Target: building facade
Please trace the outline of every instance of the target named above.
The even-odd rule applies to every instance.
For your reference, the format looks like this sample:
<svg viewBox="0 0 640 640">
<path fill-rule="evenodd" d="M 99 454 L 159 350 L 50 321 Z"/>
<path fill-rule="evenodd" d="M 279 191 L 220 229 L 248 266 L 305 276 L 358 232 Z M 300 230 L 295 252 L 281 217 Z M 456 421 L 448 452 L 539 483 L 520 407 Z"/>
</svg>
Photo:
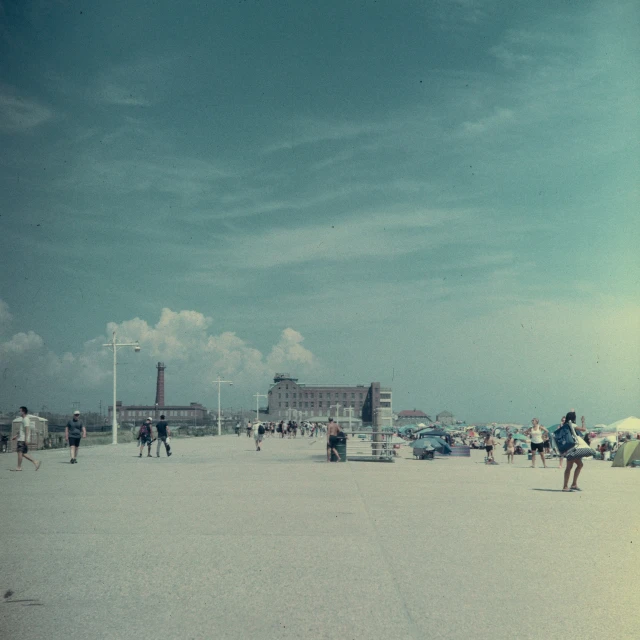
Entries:
<svg viewBox="0 0 640 640">
<path fill-rule="evenodd" d="M 160 415 L 165 415 L 167 421 L 171 424 L 202 425 L 208 414 L 207 410 L 203 405 L 193 402 L 188 405 L 169 405 L 165 406 L 153 405 L 124 405 L 119 401 L 116 402 L 117 412 L 117 420 L 119 424 L 129 423 L 138 424 L 150 417 L 154 420 L 159 420 Z M 108 408 L 108 421 L 112 422 L 112 414 L 113 408 L 111 404 Z"/>
<path fill-rule="evenodd" d="M 436 418 L 437 422 L 438 422 L 444 425 L 454 425 L 454 415 L 450 412 L 445 410 L 437 414 Z"/>
<path fill-rule="evenodd" d="M 379 420 L 386 419 L 386 413 L 392 413 L 392 394 L 391 389 L 380 387 L 380 383 L 374 382 L 367 386 L 363 385 L 312 385 L 300 383 L 287 373 L 277 373 L 274 377 L 274 382 L 268 392 L 268 414 L 271 419 L 306 419 L 314 417 L 340 417 L 349 415 L 365 423 L 374 424 Z"/>
<path fill-rule="evenodd" d="M 149 417 L 158 421 L 163 414 L 168 422 L 175 425 L 202 425 L 208 416 L 208 410 L 200 403 L 192 402 L 188 405 L 165 405 L 165 373 L 166 367 L 163 362 L 158 362 L 156 367 L 157 371 L 156 390 L 156 400 L 154 405 L 123 405 L 121 401 L 116 400 L 117 420 L 119 424 L 130 423 L 137 424 Z M 108 421 L 112 422 L 113 406 L 108 406 Z"/>
</svg>

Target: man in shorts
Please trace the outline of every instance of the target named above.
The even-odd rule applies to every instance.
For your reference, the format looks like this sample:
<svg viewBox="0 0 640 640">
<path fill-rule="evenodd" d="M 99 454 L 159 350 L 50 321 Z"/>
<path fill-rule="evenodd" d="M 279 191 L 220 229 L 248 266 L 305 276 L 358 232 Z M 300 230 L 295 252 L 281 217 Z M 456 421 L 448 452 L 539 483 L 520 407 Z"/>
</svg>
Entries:
<svg viewBox="0 0 640 640">
<path fill-rule="evenodd" d="M 265 429 L 263 424 L 259 422 L 255 422 L 253 426 L 253 433 L 256 446 L 256 451 L 261 451 L 261 444 L 264 438 Z"/>
<path fill-rule="evenodd" d="M 336 456 L 338 463 L 341 459 L 336 447 L 339 441 L 338 433 L 339 431 L 339 425 L 333 421 L 333 418 L 329 418 L 329 421 L 327 431 L 327 461 L 331 463 L 332 452 Z"/>
<path fill-rule="evenodd" d="M 171 436 L 170 428 L 165 420 L 165 416 L 161 414 L 160 420 L 156 425 L 157 449 L 156 453 L 156 457 L 160 458 L 160 452 L 161 444 L 164 443 L 166 453 L 167 457 L 171 456 L 171 447 L 167 442 L 167 438 Z"/>
<path fill-rule="evenodd" d="M 148 449 L 147 457 L 152 457 L 151 452 L 152 434 L 151 436 L 152 429 L 151 424 L 152 420 L 150 416 L 143 423 L 140 428 L 138 436 L 140 444 L 140 448 L 139 457 L 142 457 L 143 450 L 145 445 L 147 445 Z"/>
<path fill-rule="evenodd" d="M 29 441 L 30 431 L 30 421 L 28 415 L 28 409 L 24 406 L 20 406 L 20 424 L 18 433 L 11 440 L 17 440 L 17 468 L 11 471 L 22 471 L 22 459 L 25 458 L 33 463 L 37 471 L 42 463 L 35 460 L 28 455 L 28 449 L 27 442 Z"/>
<path fill-rule="evenodd" d="M 494 452 L 495 440 L 491 434 L 492 433 L 487 433 L 485 437 L 484 443 L 485 447 L 487 462 L 491 464 L 495 463 L 494 456 Z"/>
<path fill-rule="evenodd" d="M 81 439 L 86 437 L 86 429 L 80 419 L 80 412 L 76 409 L 71 420 L 69 420 L 65 428 L 65 440 L 69 443 L 70 451 L 70 464 L 76 464 L 78 451 Z"/>
</svg>

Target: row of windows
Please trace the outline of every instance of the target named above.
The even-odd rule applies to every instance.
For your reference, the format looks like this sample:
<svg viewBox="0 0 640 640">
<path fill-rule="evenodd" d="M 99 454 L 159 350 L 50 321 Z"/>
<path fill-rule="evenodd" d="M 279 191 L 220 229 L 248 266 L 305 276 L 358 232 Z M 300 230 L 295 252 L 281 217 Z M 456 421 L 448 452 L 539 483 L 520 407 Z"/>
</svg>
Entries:
<svg viewBox="0 0 640 640">
<path fill-rule="evenodd" d="M 314 409 L 316 404 L 314 401 L 306 402 L 291 402 L 291 408 L 309 408 Z M 355 409 L 357 411 L 362 411 L 362 404 L 357 405 L 353 403 L 349 405 L 341 406 L 342 410 L 350 407 Z M 323 404 L 320 400 L 317 404 L 317 408 L 335 408 L 335 405 L 331 405 L 328 403 Z M 289 402 L 285 401 L 284 404 L 284 408 L 289 408 Z M 278 406 L 279 408 L 283 408 L 283 403 L 279 401 Z"/>
<path fill-rule="evenodd" d="M 117 412 L 122 416 L 129 417 L 148 417 L 151 410 L 121 410 Z M 192 416 L 195 415 L 194 411 L 188 410 L 167 410 L 162 412 L 165 416 L 182 417 Z"/>
<path fill-rule="evenodd" d="M 300 394 L 300 398 L 311 398 L 315 399 L 315 392 L 305 392 Z M 340 400 L 340 394 L 337 392 L 333 395 L 336 400 Z M 355 401 L 356 398 L 355 393 L 351 393 L 350 396 L 352 401 Z M 347 401 L 347 393 L 342 393 L 342 399 Z M 321 400 L 323 399 L 323 393 L 319 392 L 318 395 L 318 399 Z M 359 399 L 361 402 L 363 399 L 363 393 L 358 393 Z M 331 393 L 326 393 L 327 400 L 331 400 Z M 296 393 L 292 393 L 292 398 L 296 400 L 297 396 Z M 282 394 L 278 392 L 278 398 L 282 400 Z M 289 399 L 289 394 L 285 392 L 285 398 Z"/>
</svg>

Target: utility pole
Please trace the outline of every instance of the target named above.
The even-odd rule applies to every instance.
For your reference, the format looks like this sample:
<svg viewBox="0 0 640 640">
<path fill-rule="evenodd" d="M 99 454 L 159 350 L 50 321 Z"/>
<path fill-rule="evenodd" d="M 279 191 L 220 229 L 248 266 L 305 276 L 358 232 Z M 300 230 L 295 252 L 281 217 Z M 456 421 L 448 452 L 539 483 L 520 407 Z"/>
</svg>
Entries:
<svg viewBox="0 0 640 640">
<path fill-rule="evenodd" d="M 221 434 L 221 384 L 228 383 L 230 386 L 233 385 L 233 382 L 221 379 L 218 374 L 218 378 L 212 382 L 218 385 L 218 405 L 217 420 L 218 436 L 222 435 Z"/>
<path fill-rule="evenodd" d="M 257 393 L 253 396 L 256 398 L 256 421 L 259 422 L 259 397 L 263 397 L 267 398 L 268 396 L 264 394 Z"/>
</svg>

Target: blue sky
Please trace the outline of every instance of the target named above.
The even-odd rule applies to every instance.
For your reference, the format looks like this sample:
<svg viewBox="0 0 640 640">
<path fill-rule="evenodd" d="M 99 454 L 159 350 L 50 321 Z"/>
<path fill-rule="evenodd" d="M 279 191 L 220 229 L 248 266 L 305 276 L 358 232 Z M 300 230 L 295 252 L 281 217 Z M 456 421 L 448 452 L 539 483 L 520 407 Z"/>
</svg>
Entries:
<svg viewBox="0 0 640 640">
<path fill-rule="evenodd" d="M 217 394 L 210 381 L 219 374 L 235 381 L 224 405 L 249 407 L 256 391 L 265 392 L 274 371 L 289 371 L 307 383 L 382 383 L 394 389 L 394 409 L 450 410 L 464 420 L 526 421 L 535 415 L 551 425 L 572 406 L 596 424 L 640 413 L 640 333 L 638 181 L 639 10 L 636 2 L 504 3 L 467 0 L 294 3 L 290 2 L 126 2 L 0 1 L 0 156 L 2 271 L 0 306 L 1 409 L 20 404 L 66 411 L 78 400 L 86 410 L 111 401 L 111 359 L 101 345 L 115 327 L 121 339 L 141 340 L 141 356 L 123 353 L 118 396 L 126 402 L 153 402 L 156 361 L 167 363 L 167 402 L 215 405 Z"/>
</svg>

